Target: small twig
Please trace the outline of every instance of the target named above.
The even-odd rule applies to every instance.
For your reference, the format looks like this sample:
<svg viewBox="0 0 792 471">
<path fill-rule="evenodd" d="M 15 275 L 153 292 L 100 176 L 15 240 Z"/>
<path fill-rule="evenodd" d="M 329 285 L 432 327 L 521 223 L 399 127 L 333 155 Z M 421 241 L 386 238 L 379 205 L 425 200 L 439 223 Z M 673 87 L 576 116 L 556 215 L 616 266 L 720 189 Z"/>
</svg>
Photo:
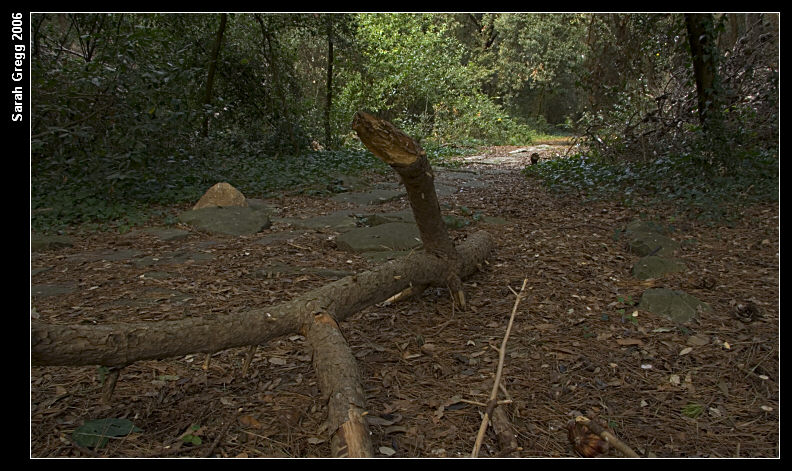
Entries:
<svg viewBox="0 0 792 471">
<path fill-rule="evenodd" d="M 207 458 L 212 454 L 222 438 L 225 436 L 232 423 L 234 423 L 237 419 L 239 412 L 236 412 L 224 426 L 209 448 L 202 453 L 202 457 Z"/>
<path fill-rule="evenodd" d="M 104 379 L 104 383 L 102 389 L 102 404 L 110 404 L 112 397 L 115 388 L 122 368 L 113 368 L 108 368 L 108 372 Z"/>
<path fill-rule="evenodd" d="M 251 363 L 257 348 L 257 345 L 250 345 L 248 349 L 242 370 L 242 376 L 246 376 L 249 367 Z"/>
<path fill-rule="evenodd" d="M 460 399 L 459 402 L 461 402 L 465 403 L 482 407 L 486 407 L 487 405 L 488 404 L 476 401 L 464 399 Z M 510 404 L 513 402 L 510 398 L 505 400 L 500 400 L 496 401 L 497 405 Z"/>
<path fill-rule="evenodd" d="M 596 422 L 582 416 L 577 416 L 575 421 L 584 423 L 590 430 L 598 435 L 627 457 L 634 458 L 640 458 L 640 456 L 628 446 L 607 430 L 605 429 Z"/>
<path fill-rule="evenodd" d="M 510 395 L 503 384 L 501 382 L 499 385 L 499 388 L 506 398 L 507 401 L 511 402 L 512 400 L 511 396 Z M 500 400 L 499 403 L 501 402 Z"/>
<path fill-rule="evenodd" d="M 521 300 L 528 280 L 525 277 L 520 292 L 516 294 L 516 298 L 505 334 L 499 352 L 499 362 L 497 368 L 493 387 L 481 425 L 479 429 L 471 456 L 473 458 L 477 457 L 480 449 L 487 426 L 493 410 L 497 405 L 497 394 L 499 389 L 505 357 L 506 346 L 517 310 Z"/>
<path fill-rule="evenodd" d="M 287 241 L 287 245 L 292 246 L 292 247 L 307 251 L 311 251 L 311 249 L 297 244 L 292 243 L 291 241 Z"/>
</svg>

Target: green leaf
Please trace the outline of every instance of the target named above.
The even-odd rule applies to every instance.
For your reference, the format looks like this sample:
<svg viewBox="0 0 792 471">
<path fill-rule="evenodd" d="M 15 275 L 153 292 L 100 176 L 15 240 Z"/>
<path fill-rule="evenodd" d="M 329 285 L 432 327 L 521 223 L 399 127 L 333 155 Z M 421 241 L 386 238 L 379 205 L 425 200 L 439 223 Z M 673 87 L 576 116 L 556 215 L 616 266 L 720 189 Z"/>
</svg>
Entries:
<svg viewBox="0 0 792 471">
<path fill-rule="evenodd" d="M 189 434 L 182 436 L 182 441 L 187 444 L 200 445 L 202 442 L 201 438 L 197 436 Z"/>
<path fill-rule="evenodd" d="M 703 406 L 699 404 L 693 403 L 689 403 L 683 408 L 682 413 L 686 416 L 694 419 L 700 415 L 703 411 Z"/>
<path fill-rule="evenodd" d="M 72 434 L 73 440 L 79 445 L 88 448 L 103 448 L 108 442 L 109 438 L 123 437 L 133 432 L 142 432 L 142 429 L 135 426 L 132 422 L 127 419 L 107 418 L 89 421 L 76 429 Z"/>
</svg>

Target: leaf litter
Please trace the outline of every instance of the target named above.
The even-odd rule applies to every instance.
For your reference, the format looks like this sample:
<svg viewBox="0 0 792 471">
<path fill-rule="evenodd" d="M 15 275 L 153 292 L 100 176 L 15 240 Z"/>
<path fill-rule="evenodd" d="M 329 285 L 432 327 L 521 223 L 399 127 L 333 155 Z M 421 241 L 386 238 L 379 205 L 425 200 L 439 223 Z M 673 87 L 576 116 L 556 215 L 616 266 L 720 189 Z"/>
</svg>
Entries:
<svg viewBox="0 0 792 471">
<path fill-rule="evenodd" d="M 357 359 L 369 411 L 373 445 L 383 457 L 461 457 L 469 455 L 483 411 L 497 363 L 485 350 L 502 339 L 513 298 L 509 289 L 527 276 L 532 301 L 521 305 L 507 349 L 502 384 L 512 402 L 503 405 L 520 447 L 513 457 L 576 457 L 563 425 L 578 412 L 606 424 L 638 453 L 666 457 L 779 457 L 779 271 L 778 206 L 762 205 L 747 208 L 735 227 L 714 227 L 689 220 L 680 225 L 680 236 L 697 242 L 683 245 L 679 255 L 692 269 L 643 282 L 629 276 L 634 257 L 612 234 L 638 216 L 662 220 L 673 217 L 662 208 L 636 208 L 605 201 L 590 202 L 551 194 L 519 173 L 521 167 L 467 166 L 490 184 L 485 188 L 469 188 L 444 198 L 443 212 L 478 213 L 506 218 L 506 225 L 489 225 L 481 221 L 450 232 L 456 240 L 483 228 L 496 235 L 496 247 L 484 268 L 464 281 L 470 310 L 453 310 L 446 290 L 431 287 L 418 298 L 367 308 L 340 325 Z M 240 375 L 248 348 L 216 352 L 204 371 L 205 354 L 136 363 L 123 370 L 110 405 L 100 405 L 102 383 L 95 367 L 43 367 L 31 369 L 31 457 L 85 456 L 130 457 L 167 455 L 170 448 L 180 456 L 200 456 L 199 447 L 174 447 L 174 440 L 197 424 L 204 447 L 218 438 L 228 420 L 234 420 L 214 449 L 214 457 L 329 457 L 326 405 L 311 367 L 311 353 L 301 337 L 293 335 L 256 348 L 247 376 Z M 328 282 L 319 276 L 257 278 L 251 275 L 272 262 L 359 271 L 375 266 L 365 258 L 338 251 L 332 242 L 335 233 L 319 230 L 302 232 L 293 239 L 257 245 L 254 238 L 211 237 L 197 232 L 178 242 L 106 233 L 74 235 L 74 247 L 32 255 L 31 267 L 56 267 L 36 273 L 32 282 L 44 284 L 78 280 L 74 292 L 33 300 L 37 317 L 53 323 L 173 320 L 194 315 L 217 315 L 280 303 Z M 637 300 L 647 287 L 681 288 L 715 308 L 690 325 L 678 326 L 642 311 L 637 318 L 623 300 Z M 151 269 L 122 261 L 84 260 L 72 255 L 123 245 L 153 255 L 174 251 L 208 251 L 213 260 L 157 266 L 171 276 L 160 279 L 145 276 Z M 71 434 L 96 416 L 130 420 L 140 431 L 90 452 L 70 445 Z M 350 207 L 318 196 L 286 195 L 276 202 L 296 218 Z M 499 452 L 494 434 L 489 429 L 479 456 L 496 456 Z M 156 287 L 156 303 L 119 303 Z M 405 199 L 382 204 L 382 212 L 407 208 Z M 512 147 L 488 149 L 487 156 L 508 155 Z"/>
</svg>

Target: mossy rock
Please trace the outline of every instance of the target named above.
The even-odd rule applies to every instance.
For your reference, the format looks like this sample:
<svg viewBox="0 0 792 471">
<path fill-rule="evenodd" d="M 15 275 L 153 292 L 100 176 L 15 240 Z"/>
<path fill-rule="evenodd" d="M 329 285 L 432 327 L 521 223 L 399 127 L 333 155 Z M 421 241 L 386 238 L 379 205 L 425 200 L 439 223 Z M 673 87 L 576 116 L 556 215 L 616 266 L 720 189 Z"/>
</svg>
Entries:
<svg viewBox="0 0 792 471">
<path fill-rule="evenodd" d="M 271 220 L 266 212 L 247 207 L 206 207 L 201 209 L 185 211 L 178 216 L 180 221 L 204 232 L 238 236 L 255 234 L 271 226 Z"/>
<path fill-rule="evenodd" d="M 708 312 L 712 310 L 709 305 L 688 294 L 683 291 L 663 288 L 653 288 L 645 291 L 642 295 L 640 302 L 637 307 L 642 310 L 665 317 L 677 323 L 686 323 L 692 320 L 702 312 Z"/>
<path fill-rule="evenodd" d="M 375 226 L 360 228 L 342 234 L 336 238 L 336 243 L 339 249 L 356 253 L 379 251 L 401 251 L 416 248 L 422 245 L 417 225 L 406 223 L 388 223 Z"/>
<path fill-rule="evenodd" d="M 670 227 L 661 224 L 654 221 L 644 221 L 637 219 L 626 225 L 623 232 L 627 233 L 644 232 L 656 233 L 668 236 L 673 232 Z"/>
<path fill-rule="evenodd" d="M 680 244 L 672 239 L 661 234 L 650 232 L 632 232 L 624 234 L 626 239 L 629 251 L 639 256 L 657 255 L 663 257 L 671 257 L 679 249 Z"/>
<path fill-rule="evenodd" d="M 681 260 L 674 258 L 668 258 L 656 256 L 647 256 L 638 260 L 633 266 L 632 274 L 635 278 L 643 280 L 663 277 L 667 273 L 681 272 L 687 270 L 686 264 Z"/>
</svg>

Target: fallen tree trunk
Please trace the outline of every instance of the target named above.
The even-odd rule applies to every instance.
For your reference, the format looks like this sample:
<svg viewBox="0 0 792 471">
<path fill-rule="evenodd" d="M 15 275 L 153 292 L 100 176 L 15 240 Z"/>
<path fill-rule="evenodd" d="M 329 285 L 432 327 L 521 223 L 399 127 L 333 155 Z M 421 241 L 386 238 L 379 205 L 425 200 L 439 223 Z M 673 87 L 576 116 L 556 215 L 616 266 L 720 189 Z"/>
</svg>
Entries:
<svg viewBox="0 0 792 471">
<path fill-rule="evenodd" d="M 122 367 L 141 360 L 161 359 L 202 352 L 211 353 L 230 348 L 264 344 L 271 339 L 298 332 L 311 322 L 316 311 L 331 313 L 338 322 L 364 308 L 386 300 L 412 286 L 431 285 L 441 279 L 446 270 L 445 260 L 422 252 L 416 252 L 406 257 L 386 263 L 372 270 L 341 279 L 274 307 L 253 309 L 245 312 L 225 315 L 194 317 L 176 321 L 121 323 L 102 325 L 64 324 L 49 324 L 37 321 L 31 322 L 31 363 L 35 366 L 64 366 L 101 365 L 109 367 Z M 488 233 L 482 231 L 473 234 L 458 247 L 462 262 L 461 273 L 463 277 L 474 273 L 492 249 L 494 242 Z"/>
<path fill-rule="evenodd" d="M 487 232 L 475 233 L 456 249 L 448 236 L 434 188 L 432 170 L 420 145 L 389 123 L 364 113 L 356 113 L 353 126 L 366 146 L 398 172 L 404 182 L 425 250 L 385 264 L 373 270 L 347 277 L 272 308 L 256 309 L 241 313 L 164 322 L 120 323 L 108 325 L 57 325 L 31 322 L 31 360 L 33 365 L 102 365 L 113 368 L 113 382 L 103 395 L 108 400 L 121 368 L 136 361 L 165 358 L 200 352 L 211 353 L 229 348 L 262 344 L 273 338 L 297 332 L 305 336 L 313 351 L 313 361 L 322 392 L 328 404 L 328 421 L 333 457 L 371 457 L 373 452 L 365 418 L 365 395 L 360 382 L 356 361 L 338 326 L 338 322 L 366 307 L 404 294 L 408 298 L 432 284 L 445 284 L 449 288 L 455 303 L 464 309 L 465 301 L 460 279 L 474 272 L 483 262 L 493 247 L 493 240 Z"/>
</svg>

